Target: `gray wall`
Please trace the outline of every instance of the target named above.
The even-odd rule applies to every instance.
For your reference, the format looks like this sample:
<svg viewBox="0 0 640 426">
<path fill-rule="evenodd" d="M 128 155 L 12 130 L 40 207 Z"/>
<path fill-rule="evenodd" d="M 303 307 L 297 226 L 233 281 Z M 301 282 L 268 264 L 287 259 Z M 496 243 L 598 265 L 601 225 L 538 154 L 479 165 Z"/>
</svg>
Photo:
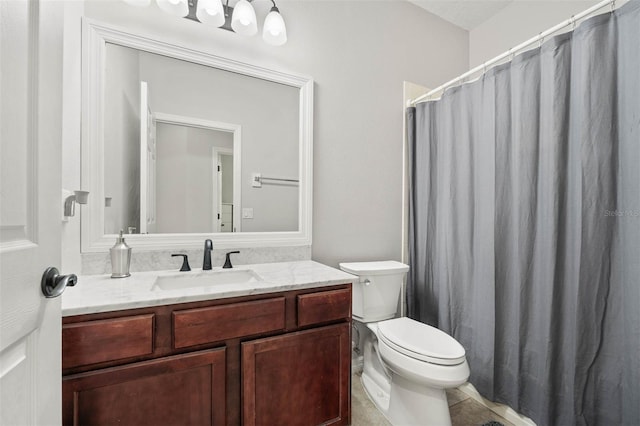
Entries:
<svg viewBox="0 0 640 426">
<path fill-rule="evenodd" d="M 298 230 L 298 187 L 265 184 L 262 188 L 253 188 L 251 184 L 251 173 L 259 172 L 266 176 L 298 178 L 299 92 L 297 88 L 153 54 L 142 52 L 140 56 L 140 78 L 149 84 L 149 98 L 153 111 L 227 123 L 242 125 L 241 148 L 241 207 L 253 208 L 254 218 L 242 220 L 242 232 L 293 231 Z"/>
<path fill-rule="evenodd" d="M 291 87 L 116 45 L 108 44 L 106 57 L 105 114 L 105 193 L 112 198 L 112 206 L 105 209 L 105 232 L 110 233 L 132 226 L 139 230 L 139 128 L 140 80 L 147 82 L 149 104 L 153 113 L 163 113 L 242 125 L 242 158 L 241 205 L 235 208 L 252 207 L 254 218 L 242 220 L 242 231 L 294 231 L 298 229 L 298 186 L 266 184 L 261 188 L 253 188 L 251 184 L 251 172 L 260 172 L 266 176 L 298 177 L 298 136 L 299 98 L 298 89 Z M 168 203 L 159 202 L 157 233 L 214 232 L 212 224 L 199 217 L 192 217 L 193 221 L 187 222 L 184 213 L 191 212 L 186 203 L 184 212 Z M 176 176 L 176 171 L 168 167 L 158 169 L 158 182 L 183 182 L 187 174 Z M 175 141 L 179 130 L 163 127 Z M 181 133 L 194 135 L 195 129 L 190 130 L 183 128 Z M 196 188 L 186 188 L 180 195 L 199 190 Z M 165 180 L 163 173 L 170 173 Z M 180 154 L 174 148 L 173 155 Z M 164 152 L 169 152 L 165 145 Z"/>
<path fill-rule="evenodd" d="M 105 93 L 109 94 L 105 99 L 104 143 L 105 147 L 105 170 L 105 197 L 112 197 L 111 206 L 105 208 L 105 233 L 117 233 L 122 229 L 127 234 L 127 227 L 135 227 L 139 230 L 139 206 L 140 116 L 139 58 L 135 51 L 128 49 L 115 49 L 107 48 L 107 66 L 105 72 Z"/>
<path fill-rule="evenodd" d="M 280 8 L 286 18 L 292 14 L 291 47 L 300 49 L 300 59 L 287 61 L 315 77 L 316 83 L 314 150 L 314 201 L 312 258 L 332 266 L 344 261 L 393 259 L 400 260 L 402 247 L 402 216 L 403 88 L 403 80 L 411 81 L 429 87 L 434 87 L 467 69 L 467 32 L 444 21 L 411 4 L 400 1 L 351 1 L 323 2 L 288 2 Z"/>
<path fill-rule="evenodd" d="M 560 23 L 598 3 L 598 0 L 551 0 L 541 1 L 522 0 L 512 2 L 493 17 L 469 32 L 469 60 L 471 68 L 477 66 L 484 62 L 493 58 L 513 47 Z"/>
<path fill-rule="evenodd" d="M 231 133 L 164 123 L 158 123 L 156 129 L 157 154 L 156 173 L 157 184 L 156 193 L 157 207 L 156 216 L 157 220 L 155 233 L 171 233 L 194 232 L 199 233 L 214 232 L 214 216 L 218 210 L 213 204 L 213 192 L 217 190 L 217 179 L 214 170 L 213 147 L 232 148 L 233 138 Z"/>
<path fill-rule="evenodd" d="M 409 3 L 402 1 L 310 1 L 279 1 L 278 5 L 287 24 L 289 42 L 281 47 L 268 46 L 257 36 L 249 38 L 163 14 L 154 4 L 146 8 L 136 8 L 119 1 L 93 1 L 85 3 L 84 15 L 170 41 L 188 44 L 194 48 L 245 62 L 311 76 L 315 79 L 314 162 L 313 259 L 333 266 L 342 261 L 384 259 L 400 259 L 402 232 L 402 120 L 404 109 L 402 98 L 403 79 L 433 88 L 467 70 L 469 54 L 467 32 L 444 21 Z M 271 5 L 268 1 L 255 1 L 258 18 L 263 20 Z"/>
</svg>

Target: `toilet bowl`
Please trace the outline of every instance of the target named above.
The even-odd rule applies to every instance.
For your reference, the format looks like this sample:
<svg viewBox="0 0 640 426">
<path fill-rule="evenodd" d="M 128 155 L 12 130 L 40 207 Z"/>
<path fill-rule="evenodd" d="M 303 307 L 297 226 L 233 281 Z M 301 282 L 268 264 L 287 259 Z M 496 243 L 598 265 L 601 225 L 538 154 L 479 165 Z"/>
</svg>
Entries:
<svg viewBox="0 0 640 426">
<path fill-rule="evenodd" d="M 395 318 L 404 275 L 408 270 L 408 266 L 398 262 L 377 262 L 341 263 L 340 267 L 345 271 L 359 276 L 359 282 L 354 284 L 354 296 L 353 317 L 361 337 L 358 343 L 363 353 L 362 384 L 369 397 L 393 425 L 448 426 L 451 422 L 445 390 L 464 384 L 470 375 L 464 348 L 452 337 L 438 329 L 405 317 Z"/>
</svg>

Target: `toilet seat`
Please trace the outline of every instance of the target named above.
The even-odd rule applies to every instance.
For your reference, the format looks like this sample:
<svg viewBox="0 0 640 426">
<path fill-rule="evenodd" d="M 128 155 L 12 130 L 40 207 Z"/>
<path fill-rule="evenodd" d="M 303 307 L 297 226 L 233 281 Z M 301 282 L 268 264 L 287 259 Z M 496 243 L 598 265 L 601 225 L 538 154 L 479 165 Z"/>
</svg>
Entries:
<svg viewBox="0 0 640 426">
<path fill-rule="evenodd" d="M 438 365 L 457 365 L 465 362 L 465 349 L 452 337 L 438 329 L 408 318 L 404 317 L 378 322 L 378 337 L 391 348 L 404 355 L 414 359 Z"/>
</svg>

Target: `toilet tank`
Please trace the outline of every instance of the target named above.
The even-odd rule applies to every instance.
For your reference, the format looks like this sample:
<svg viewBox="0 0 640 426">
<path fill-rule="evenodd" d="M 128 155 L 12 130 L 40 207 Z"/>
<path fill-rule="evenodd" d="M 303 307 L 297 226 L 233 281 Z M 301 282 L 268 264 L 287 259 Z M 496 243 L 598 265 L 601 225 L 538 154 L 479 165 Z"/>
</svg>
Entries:
<svg viewBox="0 0 640 426">
<path fill-rule="evenodd" d="M 375 262 L 364 262 L 340 263 L 340 268 L 344 271 L 359 276 L 359 281 L 353 284 L 352 307 L 353 318 L 363 322 L 375 322 L 395 317 L 401 293 L 404 277 L 409 269 L 408 265 L 394 261 L 377 261 Z"/>
</svg>

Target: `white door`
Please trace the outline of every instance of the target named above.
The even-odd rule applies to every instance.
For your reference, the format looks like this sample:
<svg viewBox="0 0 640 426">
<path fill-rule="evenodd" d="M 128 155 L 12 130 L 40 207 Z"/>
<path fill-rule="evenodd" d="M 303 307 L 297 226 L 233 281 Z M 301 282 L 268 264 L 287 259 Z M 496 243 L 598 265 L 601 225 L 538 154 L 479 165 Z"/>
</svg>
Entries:
<svg viewBox="0 0 640 426">
<path fill-rule="evenodd" d="M 61 423 L 61 321 L 60 298 L 45 298 L 41 291 L 41 277 L 48 266 L 59 266 L 61 260 L 60 233 L 62 212 L 61 193 L 62 35 L 63 7 L 54 1 L 36 0 L 0 1 L 0 268 L 0 425 L 52 425 Z"/>
<path fill-rule="evenodd" d="M 153 112 L 149 104 L 148 83 L 142 80 L 140 83 L 140 198 L 140 234 L 156 233 L 156 158 L 157 154 L 156 143 L 156 124 Z"/>
<path fill-rule="evenodd" d="M 233 176 L 229 173 L 224 173 L 222 157 L 226 155 L 229 156 L 233 156 L 233 148 L 229 148 L 217 146 L 212 146 L 213 173 L 212 196 L 212 208 L 214 223 L 213 228 L 213 232 L 231 232 L 231 226 L 224 221 L 223 202 L 223 178 Z"/>
</svg>

